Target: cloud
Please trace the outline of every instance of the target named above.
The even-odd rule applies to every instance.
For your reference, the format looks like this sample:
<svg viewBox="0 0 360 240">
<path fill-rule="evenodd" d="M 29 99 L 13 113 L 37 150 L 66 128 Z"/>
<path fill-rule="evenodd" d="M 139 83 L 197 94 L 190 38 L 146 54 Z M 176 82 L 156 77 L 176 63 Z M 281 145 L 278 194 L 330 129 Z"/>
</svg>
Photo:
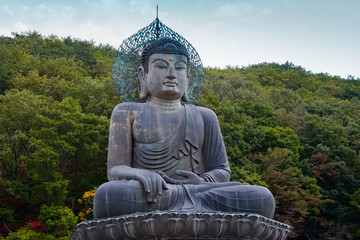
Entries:
<svg viewBox="0 0 360 240">
<path fill-rule="evenodd" d="M 3 14 L 6 14 L 11 16 L 14 15 L 14 12 L 10 10 L 9 6 L 5 5 L 3 5 L 2 7 L 1 5 L 0 12 L 3 12 Z"/>
<path fill-rule="evenodd" d="M 138 15 L 145 16 L 149 14 L 149 13 L 153 14 L 156 4 L 155 6 L 154 0 L 129 0 L 131 1 L 125 0 L 82 0 L 82 7 L 83 7 L 90 11 L 96 11 L 98 14 L 104 11 L 106 16 L 115 12 L 119 13 L 134 13 Z"/>
<path fill-rule="evenodd" d="M 85 0 L 77 2 L 49 2 L 41 0 L 34 2 L 22 2 L 22 4 L 13 4 L 0 6 L 0 34 L 10 36 L 12 32 L 23 32 L 31 30 L 39 31 L 42 34 L 47 35 L 54 34 L 62 37 L 71 36 L 75 38 L 85 39 L 89 40 L 94 39 L 96 43 L 109 43 L 117 47 L 125 37 L 135 32 L 133 25 L 139 24 L 140 27 L 143 27 L 142 21 L 148 16 L 155 16 L 155 4 L 152 4 L 153 0 L 149 1 L 141 0 L 133 0 L 129 1 L 121 0 Z"/>
<path fill-rule="evenodd" d="M 38 0 L 0 1 L 0 35 L 10 36 L 12 32 L 20 32 L 34 30 L 44 35 L 54 34 L 60 37 L 70 37 L 88 40 L 92 39 L 97 43 L 108 43 L 116 47 L 125 39 L 154 20 L 156 13 L 156 4 L 159 3 L 159 17 L 168 26 L 186 38 L 198 51 L 207 66 L 243 65 L 265 61 L 281 61 L 288 60 L 314 71 L 319 71 L 316 64 L 322 63 L 329 67 L 320 70 L 339 74 L 360 76 L 358 68 L 360 49 L 356 41 L 359 37 L 359 31 L 355 31 L 360 15 L 355 13 L 359 7 L 358 1 L 353 0 L 347 5 L 342 4 L 338 1 L 332 0 L 330 5 L 325 9 L 321 3 L 315 3 L 310 12 L 308 4 L 299 1 L 281 0 L 254 1 L 248 0 L 179 0 L 64 0 L 60 1 Z M 329 53 L 338 50 L 329 57 Z"/>
<path fill-rule="evenodd" d="M 227 3 L 222 5 L 216 10 L 214 15 L 217 17 L 222 18 L 240 18 L 243 20 L 262 20 L 272 14 L 272 10 L 270 8 L 266 8 L 256 7 L 250 4 L 245 2 L 240 2 L 242 3 Z"/>
<path fill-rule="evenodd" d="M 141 14 L 142 16 L 146 16 L 152 14 L 154 15 L 155 11 L 155 5 L 154 1 L 142 0 L 131 0 L 129 3 L 130 11 L 133 12 L 137 12 Z"/>
</svg>

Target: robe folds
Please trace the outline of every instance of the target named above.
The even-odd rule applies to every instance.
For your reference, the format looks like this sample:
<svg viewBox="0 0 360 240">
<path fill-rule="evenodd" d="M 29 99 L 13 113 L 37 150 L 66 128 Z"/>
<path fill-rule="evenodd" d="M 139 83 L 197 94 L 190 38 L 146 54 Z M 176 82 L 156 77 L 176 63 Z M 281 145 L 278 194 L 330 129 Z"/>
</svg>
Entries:
<svg viewBox="0 0 360 240">
<path fill-rule="evenodd" d="M 158 141 L 149 144 L 133 141 L 132 160 L 131 167 L 163 172 L 170 177 L 176 179 L 183 179 L 176 174 L 176 170 L 192 171 L 205 179 L 205 182 L 197 185 L 189 184 L 167 184 L 168 190 L 164 190 L 162 195 L 158 199 L 156 203 L 147 202 L 146 194 L 141 183 L 135 180 L 128 180 L 122 179 L 105 183 L 98 188 L 94 201 L 94 217 L 99 218 L 116 216 L 138 212 L 147 212 L 157 210 L 182 211 L 193 211 L 212 212 L 216 211 L 233 212 L 248 212 L 260 214 L 266 217 L 272 218 L 275 210 L 275 201 L 269 190 L 263 187 L 244 184 L 237 182 L 228 182 L 230 177 L 230 169 L 218 121 L 214 112 L 208 109 L 191 105 L 185 105 L 185 112 L 176 133 Z"/>
<path fill-rule="evenodd" d="M 143 144 L 134 142 L 132 167 L 164 172 L 169 176 L 175 179 L 179 179 L 175 172 L 177 170 L 182 170 L 191 171 L 205 178 L 206 182 L 224 182 L 229 180 L 230 170 L 224 144 L 216 115 L 211 110 L 187 104 L 185 107 L 185 113 L 182 120 L 179 125 L 176 133 L 158 142 L 149 144 Z M 217 171 L 221 169 L 229 173 L 225 176 Z"/>
</svg>

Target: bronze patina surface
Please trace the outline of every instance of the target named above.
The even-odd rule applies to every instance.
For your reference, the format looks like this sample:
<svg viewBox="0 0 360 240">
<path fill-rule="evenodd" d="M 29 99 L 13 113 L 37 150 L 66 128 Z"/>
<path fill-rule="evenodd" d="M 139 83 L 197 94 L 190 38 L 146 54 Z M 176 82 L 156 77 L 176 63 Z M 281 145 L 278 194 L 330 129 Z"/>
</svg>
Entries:
<svg viewBox="0 0 360 240">
<path fill-rule="evenodd" d="M 147 45 L 142 53 L 141 62 L 137 75 L 141 85 L 141 98 L 146 99 L 146 103 L 122 103 L 116 106 L 112 114 L 110 126 L 108 157 L 108 177 L 110 181 L 100 186 L 96 193 L 94 201 L 94 219 L 118 216 L 137 212 L 166 211 L 201 212 L 211 212 L 215 211 L 253 213 L 269 218 L 273 218 L 275 207 L 274 198 L 268 189 L 263 187 L 250 185 L 237 182 L 229 182 L 230 176 L 230 170 L 225 148 L 217 118 L 213 110 L 184 103 L 188 100 L 187 91 L 189 84 L 189 77 L 188 66 L 189 58 L 186 48 L 180 43 L 168 37 L 163 37 Z"/>
</svg>

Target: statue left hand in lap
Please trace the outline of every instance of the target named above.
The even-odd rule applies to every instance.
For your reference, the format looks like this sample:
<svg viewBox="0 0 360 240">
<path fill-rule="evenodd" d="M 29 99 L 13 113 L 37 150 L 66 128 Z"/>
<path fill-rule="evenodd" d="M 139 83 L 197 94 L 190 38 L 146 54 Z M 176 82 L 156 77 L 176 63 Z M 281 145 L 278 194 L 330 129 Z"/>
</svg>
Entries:
<svg viewBox="0 0 360 240">
<path fill-rule="evenodd" d="M 121 103 L 114 108 L 111 119 L 109 138 L 108 161 L 108 177 L 110 181 L 100 186 L 96 193 L 94 201 L 94 218 L 100 218 L 140 212 L 146 212 L 155 210 L 248 212 L 260 214 L 266 217 L 273 217 L 275 206 L 274 199 L 269 190 L 263 187 L 243 184 L 236 182 L 229 182 L 230 176 L 230 171 L 225 148 L 217 118 L 214 112 L 209 109 L 181 103 L 187 101 L 187 89 L 189 82 L 188 61 L 188 54 L 184 46 L 170 38 L 164 37 L 149 44 L 143 51 L 140 66 L 137 74 L 141 84 L 141 98 L 147 99 L 147 103 Z"/>
</svg>

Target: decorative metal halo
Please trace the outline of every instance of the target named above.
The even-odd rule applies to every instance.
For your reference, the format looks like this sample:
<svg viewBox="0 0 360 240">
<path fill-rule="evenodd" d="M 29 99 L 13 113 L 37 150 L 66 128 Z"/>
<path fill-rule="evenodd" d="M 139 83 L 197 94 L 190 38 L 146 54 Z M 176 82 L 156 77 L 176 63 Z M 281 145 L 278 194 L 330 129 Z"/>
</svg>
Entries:
<svg viewBox="0 0 360 240">
<path fill-rule="evenodd" d="M 136 73 L 140 64 L 140 59 L 142 51 L 146 44 L 163 36 L 167 36 L 183 44 L 187 48 L 189 55 L 189 65 L 190 83 L 188 87 L 188 103 L 194 103 L 200 97 L 204 83 L 204 72 L 202 63 L 200 57 L 194 47 L 184 38 L 161 22 L 157 17 L 152 23 L 123 41 L 118 50 L 112 66 L 112 77 L 115 89 L 117 93 L 124 102 L 140 102 L 140 83 L 135 73 Z"/>
</svg>

